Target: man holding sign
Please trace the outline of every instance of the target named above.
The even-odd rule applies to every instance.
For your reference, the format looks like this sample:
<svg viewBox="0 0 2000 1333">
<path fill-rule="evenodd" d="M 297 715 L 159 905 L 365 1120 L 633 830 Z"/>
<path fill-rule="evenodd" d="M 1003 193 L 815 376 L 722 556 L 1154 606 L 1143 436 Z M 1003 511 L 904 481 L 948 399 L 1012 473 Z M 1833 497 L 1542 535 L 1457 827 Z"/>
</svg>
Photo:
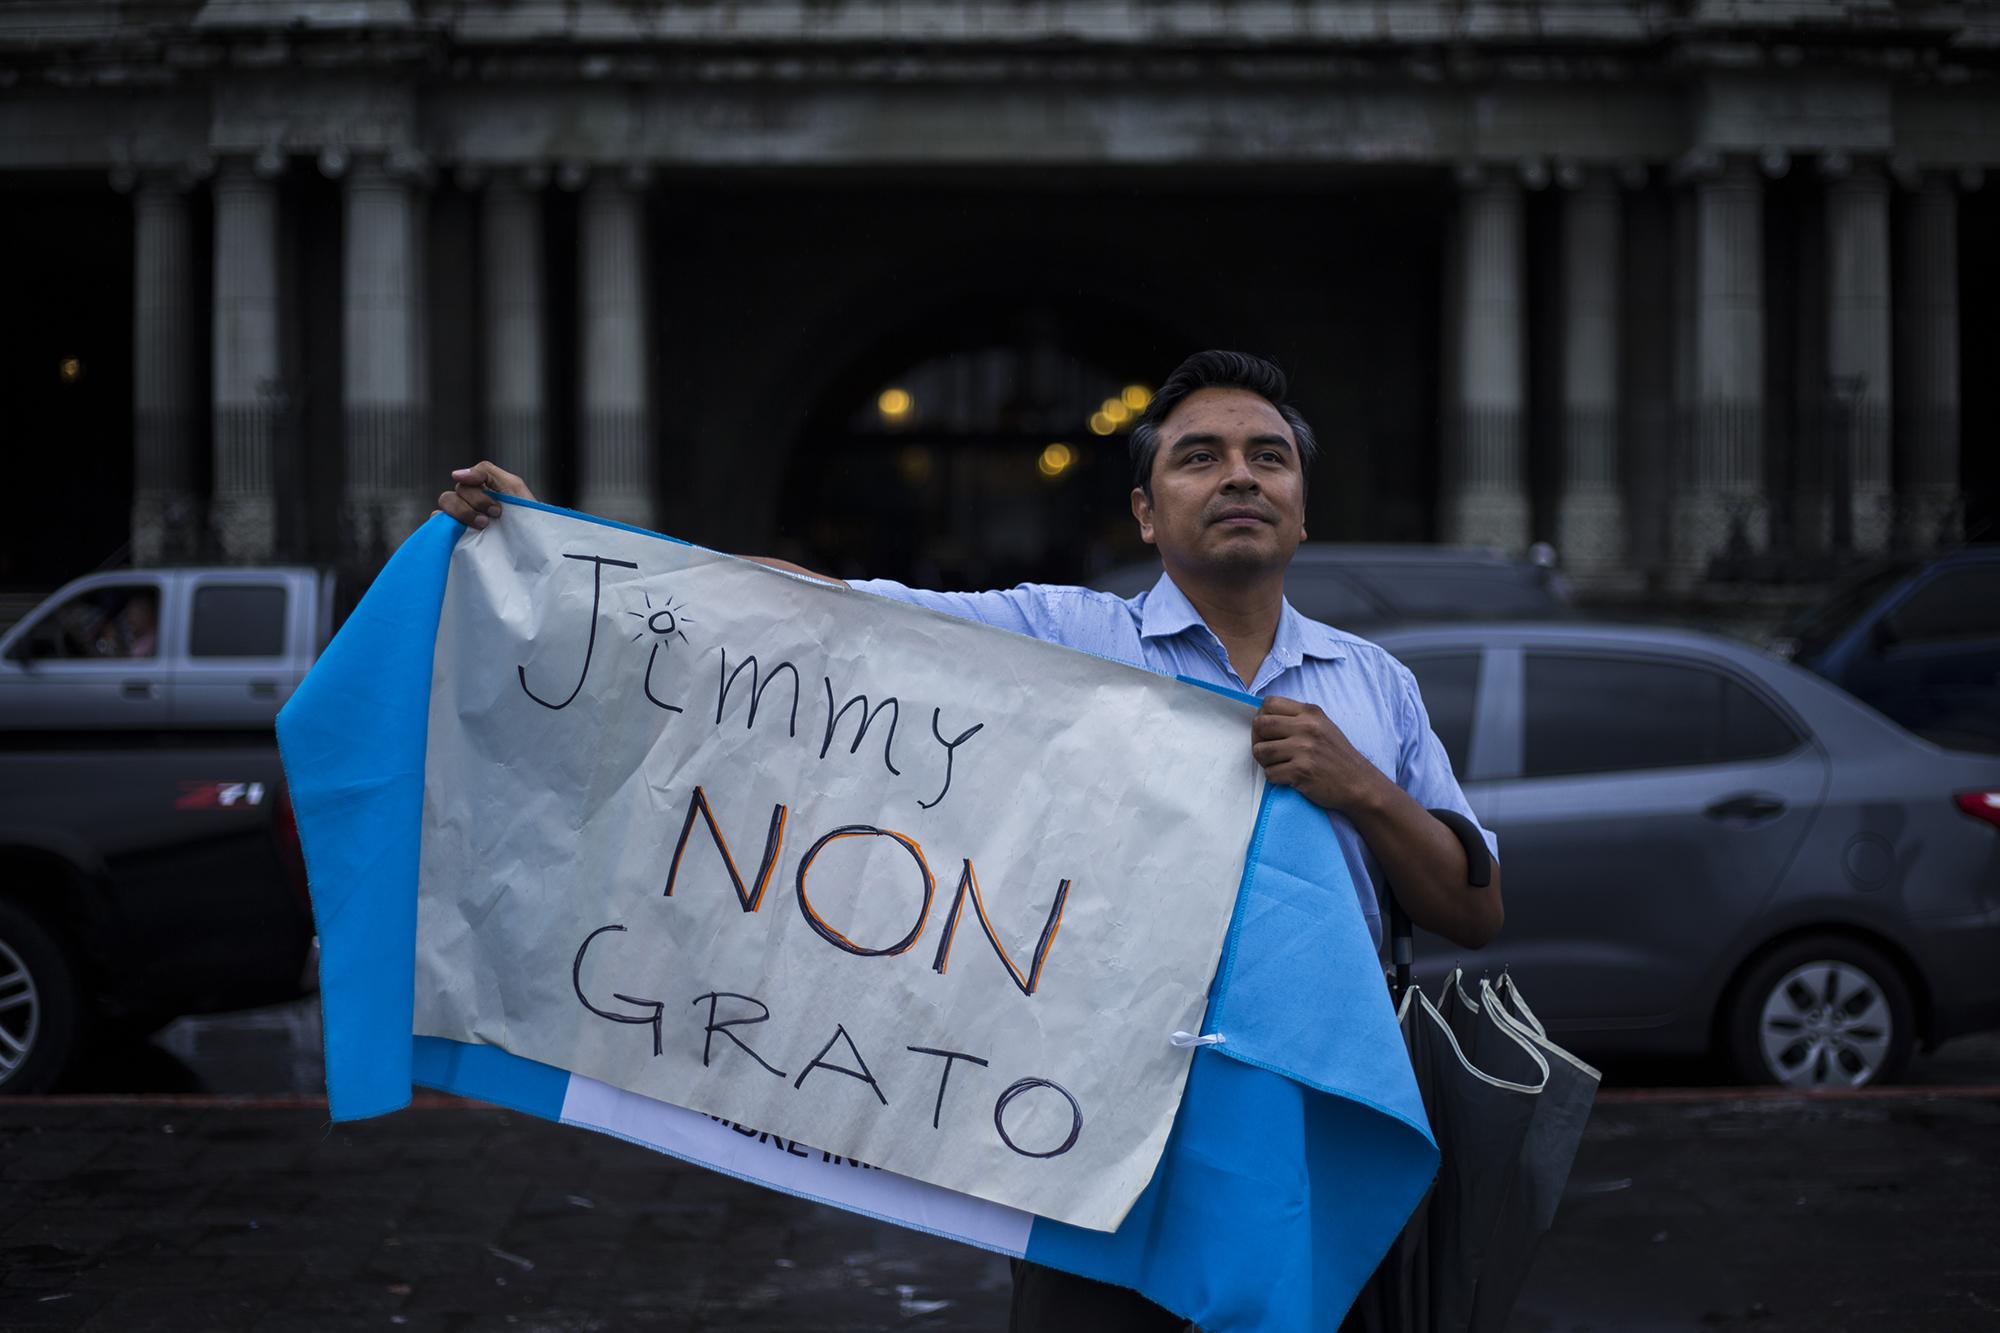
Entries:
<svg viewBox="0 0 2000 1333">
<path fill-rule="evenodd" d="M 1169 376 L 1130 436 L 1135 480 L 1130 502 L 1143 539 L 1160 551 L 1165 573 L 1151 591 L 1128 600 L 1082 588 L 1032 585 L 984 593 L 923 592 L 885 579 L 854 583 L 859 590 L 1263 699 L 1251 727 L 1252 754 L 1270 783 L 1295 789 L 1326 811 L 1371 936 L 1381 942 L 1374 878 L 1384 876 L 1415 923 L 1466 947 L 1480 948 L 1495 937 L 1503 920 L 1497 861 L 1488 888 L 1469 888 L 1466 853 L 1452 832 L 1427 812 L 1434 807 L 1472 816 L 1408 670 L 1376 645 L 1299 615 L 1284 598 L 1284 573 L 1304 532 L 1305 477 L 1317 449 L 1309 426 L 1286 401 L 1286 378 L 1271 363 L 1240 353 L 1212 351 L 1193 355 Z M 1024 1263 L 1017 1265 L 1014 1327 L 1179 1328 L 1183 1321 L 1129 1290 Z M 533 499 L 524 481 L 488 461 L 456 472 L 438 508 L 473 529 L 484 529 L 503 515 L 492 493 Z M 768 559 L 762 563 L 805 575 L 811 572 Z"/>
</svg>

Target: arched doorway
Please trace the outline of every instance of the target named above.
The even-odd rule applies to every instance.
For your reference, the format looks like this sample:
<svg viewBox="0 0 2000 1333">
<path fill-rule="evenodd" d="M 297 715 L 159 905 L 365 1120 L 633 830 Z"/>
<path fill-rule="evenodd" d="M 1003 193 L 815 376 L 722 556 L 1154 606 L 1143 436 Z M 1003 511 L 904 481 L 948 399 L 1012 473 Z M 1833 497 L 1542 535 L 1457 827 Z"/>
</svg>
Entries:
<svg viewBox="0 0 2000 1333">
<path fill-rule="evenodd" d="M 805 562 L 840 574 L 895 577 L 925 586 L 992 587 L 1023 581 L 1076 582 L 1145 553 L 1129 513 L 1128 431 L 1163 373 L 1156 348 L 1172 342 L 1129 311 L 1072 308 L 994 298 L 977 303 L 978 316 L 912 325 L 877 343 L 836 376 L 815 404 L 792 451 L 780 501 L 780 543 Z"/>
<path fill-rule="evenodd" d="M 661 420 L 659 497 L 665 529 L 716 549 L 777 554 L 836 572 L 943 579 L 965 588 L 1022 577 L 1086 581 L 1099 562 L 1141 555 L 1129 517 L 1122 435 L 1090 437 L 1088 413 L 1129 383 L 1156 385 L 1185 355 L 1208 346 L 1266 354 L 1292 374 L 1294 400 L 1318 432 L 1323 454 L 1308 495 L 1309 529 L 1317 540 L 1412 540 L 1431 536 L 1437 453 L 1441 225 L 1435 182 L 1413 177 L 1369 184 L 1268 174 L 1226 182 L 1131 172 L 1115 180 L 986 172 L 975 178 L 886 177 L 811 184 L 745 183 L 660 213 L 657 377 Z M 990 449 L 1013 459 L 1010 481 L 986 495 L 987 523 L 977 526 L 952 518 L 947 484 L 978 469 L 950 466 Z M 893 429 L 879 416 L 879 395 L 935 363 L 949 369 L 943 394 L 912 391 L 913 415 Z M 997 351 L 1008 383 L 1029 391 L 988 394 L 980 411 L 958 414 L 954 375 L 979 379 Z M 1088 447 L 1057 479 L 1038 480 L 1039 453 L 1053 442 Z M 1052 352 L 1058 365 L 1079 367 L 1078 382 L 1051 395 L 1036 364 Z M 1015 520 L 1020 485 L 1036 501 L 1033 521 Z M 911 444 L 930 447 L 929 472 L 914 453 L 898 468 Z M 981 554 L 993 529 L 1001 556 Z M 1047 539 L 1029 553 L 1026 531 Z"/>
</svg>

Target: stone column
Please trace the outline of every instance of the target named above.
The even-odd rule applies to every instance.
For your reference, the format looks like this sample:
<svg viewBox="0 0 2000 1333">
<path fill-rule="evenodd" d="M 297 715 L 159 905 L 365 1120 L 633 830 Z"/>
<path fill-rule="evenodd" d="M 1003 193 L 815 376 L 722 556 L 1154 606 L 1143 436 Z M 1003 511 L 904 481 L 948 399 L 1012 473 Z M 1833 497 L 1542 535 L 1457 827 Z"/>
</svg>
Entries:
<svg viewBox="0 0 2000 1333">
<path fill-rule="evenodd" d="M 411 414 L 411 447 L 403 466 L 416 483 L 413 518 L 409 522 L 408 531 L 421 524 L 431 508 L 428 498 L 436 493 L 430 482 L 439 472 L 432 420 L 432 366 L 430 290 L 431 211 L 436 175 L 427 165 L 404 167 L 410 203 L 406 218 L 408 237 L 407 301 L 410 312 Z"/>
<path fill-rule="evenodd" d="M 548 473 L 544 416 L 545 320 L 543 293 L 543 206 L 539 191 L 543 176 L 502 172 L 486 184 L 483 202 L 485 455 L 536 486 L 546 486 Z"/>
<path fill-rule="evenodd" d="M 587 512 L 642 526 L 655 522 L 650 441 L 643 178 L 638 172 L 593 172 L 583 191 L 579 220 L 580 276 L 580 467 L 578 505 Z"/>
<path fill-rule="evenodd" d="M 1523 207 L 1520 184 L 1511 177 L 1476 169 L 1460 172 L 1461 196 L 1454 231 L 1447 318 L 1454 349 L 1447 424 L 1442 525 L 1446 541 L 1495 545 L 1519 552 L 1528 542 L 1528 512 L 1523 451 L 1526 398 Z"/>
<path fill-rule="evenodd" d="M 279 404 L 284 395 L 280 362 L 277 192 L 269 175 L 244 163 L 224 163 L 214 180 L 213 349 L 213 465 L 211 517 L 212 532 L 226 559 L 244 562 L 269 561 L 275 550 L 274 451 Z"/>
<path fill-rule="evenodd" d="M 1620 567 L 1624 553 L 1625 525 L 1620 477 L 1621 272 L 1622 268 L 1623 201 L 1618 184 L 1608 172 L 1563 173 L 1567 190 L 1562 199 L 1562 477 L 1556 544 L 1565 570 L 1581 580 L 1602 579 Z"/>
<path fill-rule="evenodd" d="M 1896 289 L 1895 362 L 1897 441 L 1901 465 L 1898 545 L 1921 550 L 1958 541 L 1961 535 L 1960 460 L 1960 368 L 1958 286 L 1958 200 L 1953 181 L 1937 173 L 1925 173 L 1906 204 L 1899 236 L 1900 261 Z"/>
<path fill-rule="evenodd" d="M 1623 274 L 1623 414 L 1621 476 L 1628 536 L 1625 554 L 1634 572 L 1650 578 L 1663 570 L 1667 561 L 1668 497 L 1672 494 L 1675 429 L 1675 297 L 1676 261 L 1671 197 L 1666 190 L 1645 188 L 1644 170 L 1634 169 L 1634 188 L 1626 204 Z"/>
<path fill-rule="evenodd" d="M 194 559 L 201 545 L 201 506 L 197 488 L 194 428 L 198 392 L 192 343 L 193 259 L 186 178 L 149 174 L 138 177 L 134 186 L 134 419 L 135 465 L 131 544 L 135 563 L 143 565 Z"/>
<path fill-rule="evenodd" d="M 1670 195 L 1668 224 L 1670 256 L 1668 286 L 1670 326 L 1665 335 L 1670 351 L 1668 372 L 1669 394 L 1666 456 L 1660 474 L 1665 490 L 1653 499 L 1661 534 L 1658 550 L 1662 561 L 1656 568 L 1664 581 L 1685 582 L 1689 573 L 1682 560 L 1686 542 L 1679 532 L 1685 508 L 1682 497 L 1692 485 L 1697 419 L 1697 310 L 1699 211 L 1692 183 L 1676 174 Z"/>
<path fill-rule="evenodd" d="M 343 177 L 343 423 L 345 478 L 343 517 L 351 557 L 367 565 L 383 558 L 422 520 L 430 502 L 420 470 L 423 399 L 418 318 L 419 293 L 414 190 L 407 172 L 375 156 L 358 159 Z"/>
<path fill-rule="evenodd" d="M 1887 548 L 1890 527 L 1891 483 L 1888 434 L 1893 410 L 1889 268 L 1889 182 L 1878 164 L 1851 162 L 1842 154 L 1834 153 L 1821 160 L 1825 177 L 1827 366 L 1834 399 L 1827 443 L 1831 450 L 1834 547 L 1873 553 Z"/>
<path fill-rule="evenodd" d="M 1747 554 L 1766 545 L 1763 451 L 1764 382 L 1763 185 L 1757 168 L 1748 159 L 1731 159 L 1699 174 L 1694 185 L 1694 261 L 1691 440 L 1674 516 L 1675 562 L 1683 576 L 1700 577 L 1718 554 Z"/>
</svg>

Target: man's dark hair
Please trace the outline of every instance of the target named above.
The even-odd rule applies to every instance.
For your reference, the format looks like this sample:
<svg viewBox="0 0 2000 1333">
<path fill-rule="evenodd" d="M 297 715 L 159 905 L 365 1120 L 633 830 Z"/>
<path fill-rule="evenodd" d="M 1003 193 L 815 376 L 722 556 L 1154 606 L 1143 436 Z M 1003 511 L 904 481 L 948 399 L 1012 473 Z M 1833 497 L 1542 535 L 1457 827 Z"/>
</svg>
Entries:
<svg viewBox="0 0 2000 1333">
<path fill-rule="evenodd" d="M 1297 444 L 1302 474 L 1308 473 L 1317 453 L 1316 437 L 1299 412 L 1287 400 L 1287 377 L 1276 364 L 1254 355 L 1224 350 L 1208 350 L 1191 355 L 1167 377 L 1130 433 L 1129 446 L 1135 485 L 1151 499 L 1151 473 L 1160 442 L 1160 427 L 1173 410 L 1191 394 L 1203 388 L 1240 388 L 1261 396 L 1275 408 L 1291 430 Z"/>
</svg>

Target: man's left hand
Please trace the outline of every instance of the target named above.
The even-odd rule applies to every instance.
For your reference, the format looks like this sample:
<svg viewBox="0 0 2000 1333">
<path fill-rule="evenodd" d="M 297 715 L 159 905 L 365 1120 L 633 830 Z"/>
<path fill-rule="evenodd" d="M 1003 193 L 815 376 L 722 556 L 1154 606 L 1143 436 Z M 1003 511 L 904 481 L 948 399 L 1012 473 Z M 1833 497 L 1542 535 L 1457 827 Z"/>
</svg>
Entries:
<svg viewBox="0 0 2000 1333">
<path fill-rule="evenodd" d="M 1349 813 L 1368 800 L 1385 780 L 1384 775 L 1352 745 L 1340 729 L 1315 705 L 1275 696 L 1266 698 L 1253 722 L 1253 755 L 1272 783 L 1292 787 L 1323 808 Z"/>
</svg>

